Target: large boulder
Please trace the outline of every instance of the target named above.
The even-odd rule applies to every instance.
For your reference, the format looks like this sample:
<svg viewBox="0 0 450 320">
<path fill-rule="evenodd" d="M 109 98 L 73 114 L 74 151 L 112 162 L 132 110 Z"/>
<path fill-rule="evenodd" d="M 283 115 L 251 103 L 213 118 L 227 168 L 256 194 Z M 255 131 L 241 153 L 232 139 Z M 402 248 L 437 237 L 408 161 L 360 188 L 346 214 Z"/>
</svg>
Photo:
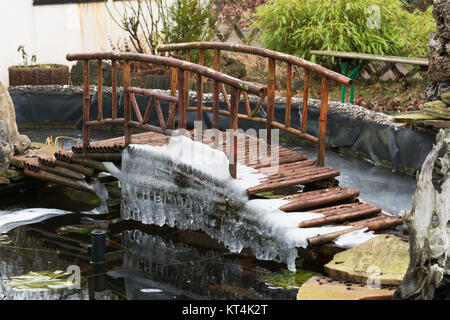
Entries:
<svg viewBox="0 0 450 320">
<path fill-rule="evenodd" d="M 13 146 L 10 140 L 10 136 L 6 127 L 5 123 L 0 119 L 0 184 L 9 183 L 9 180 L 4 177 L 8 169 L 11 157 L 13 156 L 14 151 Z"/>
<path fill-rule="evenodd" d="M 9 94 L 7 87 L 0 81 L 0 119 L 3 123 L 7 133 L 8 133 L 10 142 L 14 147 L 14 154 L 22 154 L 31 146 L 31 142 L 29 138 L 25 135 L 20 135 L 17 127 L 15 113 L 14 105 L 12 100 Z"/>
<path fill-rule="evenodd" d="M 17 128 L 16 121 L 14 105 L 8 91 L 7 87 L 0 81 L 0 118 L 4 123 L 6 129 L 10 136 L 18 135 L 19 133 Z"/>
<path fill-rule="evenodd" d="M 430 35 L 429 42 L 429 58 L 428 79 L 429 83 L 425 91 L 425 97 L 427 101 L 439 100 L 439 95 L 447 91 L 450 86 L 450 1 L 446 0 L 436 0 L 433 9 L 433 16 L 436 21 L 436 31 Z"/>
<path fill-rule="evenodd" d="M 438 291 L 449 287 L 450 281 L 450 234 L 449 230 L 450 222 L 450 129 L 442 130 L 437 135 L 436 144 L 424 162 L 420 173 L 417 179 L 417 187 L 413 199 L 413 204 L 411 212 L 402 216 L 409 228 L 410 256 L 410 263 L 402 283 L 395 292 L 394 298 L 401 299 L 433 299 Z M 440 159 L 440 170 L 442 174 L 441 180 L 433 184 L 432 177 L 436 161 L 441 154 L 445 154 Z"/>
</svg>

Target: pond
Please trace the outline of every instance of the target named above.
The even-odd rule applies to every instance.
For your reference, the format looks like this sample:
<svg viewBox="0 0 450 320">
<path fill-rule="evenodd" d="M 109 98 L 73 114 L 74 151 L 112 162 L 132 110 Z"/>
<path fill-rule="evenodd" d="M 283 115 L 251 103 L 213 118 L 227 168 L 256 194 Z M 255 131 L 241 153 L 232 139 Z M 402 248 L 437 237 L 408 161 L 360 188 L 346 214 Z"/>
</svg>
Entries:
<svg viewBox="0 0 450 320">
<path fill-rule="evenodd" d="M 258 260 L 250 253 L 232 254 L 218 242 L 203 233 L 189 230 L 185 231 L 148 225 L 120 219 L 120 200 L 109 200 L 110 212 L 105 215 L 93 215 L 82 213 L 93 209 L 99 204 L 95 196 L 65 188 L 54 187 L 36 189 L 23 194 L 17 193 L 0 199 L 0 216 L 19 210 L 38 208 L 66 210 L 67 214 L 57 215 L 43 221 L 20 226 L 11 230 L 0 239 L 0 271 L 2 278 L 0 299 L 149 299 L 153 300 L 200 299 L 295 299 L 298 287 L 309 278 L 320 273 L 323 269 L 306 264 L 295 273 L 289 272 L 284 264 Z M 348 156 L 327 149 L 326 163 L 342 171 L 339 180 L 341 185 L 360 189 L 360 199 L 381 206 L 386 211 L 397 214 L 402 210 L 411 210 L 411 198 L 415 188 L 414 179 Z M 50 271 L 57 281 L 65 272 L 75 265 L 81 272 L 80 288 L 67 288 L 40 290 L 45 284 L 48 274 L 30 274 L 30 272 Z M 91 265 L 90 240 L 89 232 L 95 229 L 104 229 L 107 233 L 106 264 Z M 22 129 L 21 133 L 26 134 L 35 142 L 45 142 L 47 137 L 68 136 L 76 138 L 82 137 L 79 129 L 40 128 L 36 129 Z M 314 158 L 316 150 L 312 146 L 302 143 L 299 139 L 283 138 L 281 144 Z M 99 140 L 113 136 L 109 131 L 99 131 L 91 135 Z M 15 281 L 26 281 L 14 289 L 11 277 L 26 276 Z M 75 142 L 67 140 L 63 146 L 68 150 Z M 35 290 L 22 290 L 30 286 Z"/>
</svg>

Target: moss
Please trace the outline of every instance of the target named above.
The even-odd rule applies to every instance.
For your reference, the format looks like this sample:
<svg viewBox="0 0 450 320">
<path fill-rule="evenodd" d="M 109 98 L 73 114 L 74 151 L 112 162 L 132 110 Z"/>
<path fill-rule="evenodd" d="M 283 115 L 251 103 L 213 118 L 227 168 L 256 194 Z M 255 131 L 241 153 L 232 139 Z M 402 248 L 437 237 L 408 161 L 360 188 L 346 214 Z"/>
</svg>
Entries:
<svg viewBox="0 0 450 320">
<path fill-rule="evenodd" d="M 67 281 L 67 277 L 69 274 L 62 271 L 40 271 L 38 272 L 30 272 L 26 274 L 18 276 L 12 277 L 6 282 L 6 286 L 11 288 L 15 290 L 46 290 L 67 288 L 72 286 L 74 283 Z"/>
<path fill-rule="evenodd" d="M 66 225 L 68 226 L 63 226 L 56 229 L 56 233 L 63 235 L 64 234 L 73 233 L 78 234 L 89 235 L 92 231 L 96 230 L 101 229 L 99 226 L 95 225 Z"/>
<path fill-rule="evenodd" d="M 288 270 L 284 269 L 280 273 L 276 273 L 262 277 L 261 280 L 272 285 L 276 287 L 282 287 L 288 289 L 293 289 L 298 288 L 304 284 L 308 280 L 312 277 L 317 276 L 322 276 L 321 274 L 309 271 L 302 270 L 298 269 L 295 273 Z"/>
</svg>

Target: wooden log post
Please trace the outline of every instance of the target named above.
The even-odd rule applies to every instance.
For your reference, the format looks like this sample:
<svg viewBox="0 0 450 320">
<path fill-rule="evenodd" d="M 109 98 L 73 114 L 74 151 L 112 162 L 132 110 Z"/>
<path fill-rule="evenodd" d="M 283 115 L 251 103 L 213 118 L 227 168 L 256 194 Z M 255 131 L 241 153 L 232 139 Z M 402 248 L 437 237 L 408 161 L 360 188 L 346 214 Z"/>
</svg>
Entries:
<svg viewBox="0 0 450 320">
<path fill-rule="evenodd" d="M 171 90 L 170 95 L 172 96 L 176 96 L 177 86 L 177 68 L 173 67 L 172 69 L 171 80 Z M 174 102 L 170 102 L 169 107 L 169 114 L 171 114 L 173 109 L 177 106 L 176 105 Z M 175 118 L 173 118 L 172 121 L 168 122 L 168 125 L 167 123 L 168 128 L 174 128 L 174 124 Z M 174 52 L 174 57 L 178 59 L 180 58 L 179 50 Z"/>
<path fill-rule="evenodd" d="M 89 121 L 90 109 L 89 111 L 90 106 L 90 102 L 89 71 L 89 60 L 84 60 L 83 63 L 83 145 L 84 153 L 89 145 L 89 141 L 90 139 L 89 134 L 89 127 L 87 124 Z"/>
<path fill-rule="evenodd" d="M 321 104 L 319 120 L 319 136 L 318 149 L 317 166 L 324 166 L 325 148 L 326 135 L 327 117 L 328 97 L 329 81 L 326 77 L 322 77 L 321 100 Z"/>
<path fill-rule="evenodd" d="M 214 129 L 219 129 L 219 108 L 220 110 L 219 103 L 219 81 L 215 80 L 213 80 L 213 110 L 212 125 Z M 217 71 L 220 71 L 220 50 L 214 49 L 214 56 L 213 69 Z"/>
<path fill-rule="evenodd" d="M 180 68 L 179 67 L 177 72 L 178 84 L 178 128 L 181 129 L 186 129 L 187 125 L 186 118 L 186 113 L 185 94 L 187 94 L 187 92 L 185 92 L 185 86 L 184 81 L 185 79 L 184 70 Z"/>
<path fill-rule="evenodd" d="M 213 108 L 212 123 L 212 127 L 215 129 L 219 129 L 219 83 L 217 80 L 213 80 Z"/>
<path fill-rule="evenodd" d="M 267 137 L 267 146 L 271 146 L 272 123 L 274 119 L 275 96 L 275 82 L 276 62 L 273 58 L 269 58 L 268 63 L 268 76 L 267 99 L 267 119 L 266 123 Z"/>
<path fill-rule="evenodd" d="M 103 118 L 103 79 L 102 60 L 98 58 L 97 63 L 97 86 L 98 106 L 98 111 L 97 120 L 102 122 Z"/>
<path fill-rule="evenodd" d="M 292 93 L 292 66 L 291 64 L 287 64 L 287 68 L 286 73 L 287 71 L 286 90 L 286 98 L 285 119 L 285 125 L 288 129 L 291 125 L 291 113 Z"/>
<path fill-rule="evenodd" d="M 111 61 L 112 65 L 112 84 L 111 82 L 112 90 L 112 118 L 113 120 L 117 119 L 117 83 L 116 60 L 113 60 Z"/>
<path fill-rule="evenodd" d="M 230 122 L 230 129 L 232 129 L 232 147 L 230 151 L 231 153 L 229 157 L 230 161 L 229 170 L 232 177 L 236 179 L 237 175 L 237 140 L 238 118 L 238 106 L 240 97 L 240 93 L 238 88 L 232 87 L 231 92 L 231 104 L 229 120 Z"/>
<path fill-rule="evenodd" d="M 131 75 L 130 62 L 127 60 L 123 60 L 123 85 L 124 107 L 124 122 L 125 146 L 131 144 L 131 128 L 130 124 L 131 120 L 131 103 L 130 94 L 128 88 L 130 85 L 130 79 Z"/>
<path fill-rule="evenodd" d="M 302 133 L 306 133 L 307 127 L 308 106 L 309 93 L 310 77 L 310 72 L 307 70 L 305 70 L 304 86 L 303 95 L 302 113 L 301 128 Z"/>
<path fill-rule="evenodd" d="M 197 89 L 197 121 L 202 121 L 202 117 L 203 97 L 203 79 L 201 75 L 202 74 L 197 73 L 196 75 L 197 77 L 197 81 L 196 85 Z M 199 54 L 199 59 L 198 64 L 200 65 L 204 65 L 204 51 L 200 49 Z"/>
<path fill-rule="evenodd" d="M 185 106 L 189 107 L 189 99 L 190 81 L 190 72 L 188 71 L 184 71 L 184 85 L 185 97 L 184 95 L 185 101 Z M 190 62 L 191 58 L 190 50 L 187 50 L 186 53 L 186 61 L 189 62 Z"/>
</svg>

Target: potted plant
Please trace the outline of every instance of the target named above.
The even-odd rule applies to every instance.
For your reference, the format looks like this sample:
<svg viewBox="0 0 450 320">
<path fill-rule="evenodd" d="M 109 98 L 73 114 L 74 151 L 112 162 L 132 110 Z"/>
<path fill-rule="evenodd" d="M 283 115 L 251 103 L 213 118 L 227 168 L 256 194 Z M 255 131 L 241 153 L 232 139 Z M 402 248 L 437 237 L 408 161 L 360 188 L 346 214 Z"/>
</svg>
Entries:
<svg viewBox="0 0 450 320">
<path fill-rule="evenodd" d="M 31 63 L 28 63 L 28 55 L 25 50 L 23 45 L 19 46 L 17 51 L 22 55 L 23 65 L 14 66 L 8 67 L 9 75 L 9 86 L 28 85 L 67 85 L 69 82 L 69 69 L 67 65 L 53 64 L 36 64 L 36 55 L 32 55 L 31 59 Z"/>
</svg>

